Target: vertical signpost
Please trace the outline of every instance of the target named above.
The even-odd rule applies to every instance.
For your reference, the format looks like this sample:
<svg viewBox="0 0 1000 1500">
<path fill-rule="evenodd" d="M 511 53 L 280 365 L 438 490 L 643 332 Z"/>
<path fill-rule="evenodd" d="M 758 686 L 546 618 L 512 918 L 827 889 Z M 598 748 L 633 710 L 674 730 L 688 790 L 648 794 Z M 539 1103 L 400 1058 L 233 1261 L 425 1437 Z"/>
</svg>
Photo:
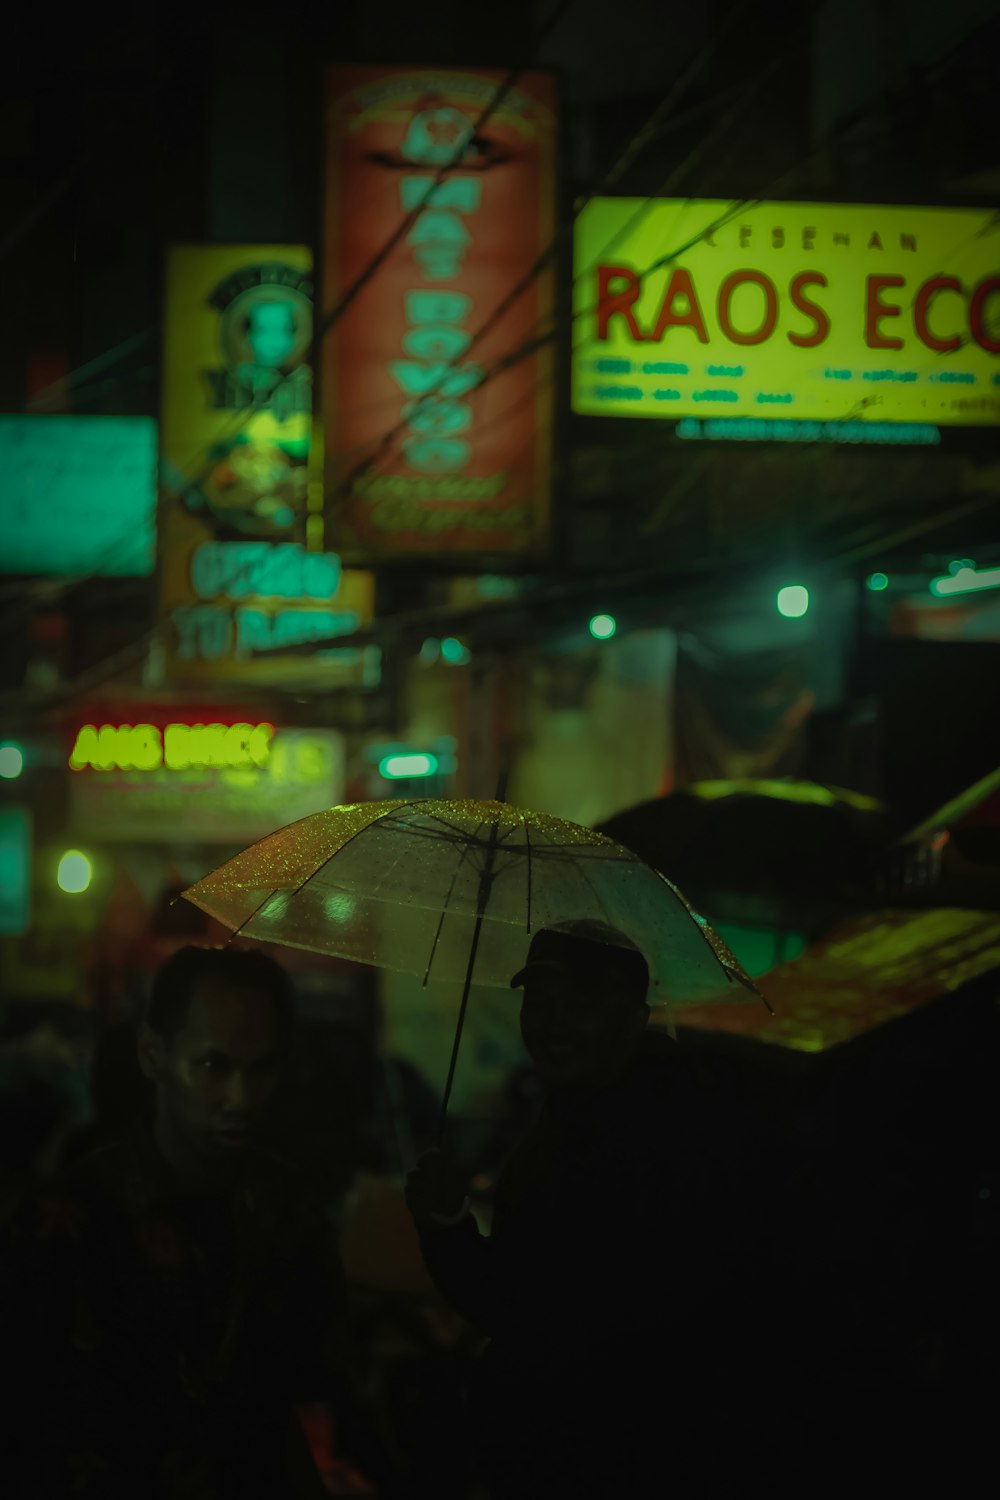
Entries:
<svg viewBox="0 0 1000 1500">
<path fill-rule="evenodd" d="M 548 344 L 532 350 L 532 340 L 551 335 L 554 312 L 552 267 L 528 277 L 554 232 L 555 91 L 550 77 L 524 74 L 477 134 L 476 124 L 504 81 L 503 72 L 479 69 L 333 68 L 328 72 L 323 306 L 335 307 L 409 214 L 416 214 L 407 232 L 332 328 L 322 345 L 329 535 L 347 559 L 361 563 L 404 557 L 532 556 L 545 549 L 548 528 L 552 358 Z M 482 338 L 476 334 L 522 277 L 528 283 Z"/>
</svg>

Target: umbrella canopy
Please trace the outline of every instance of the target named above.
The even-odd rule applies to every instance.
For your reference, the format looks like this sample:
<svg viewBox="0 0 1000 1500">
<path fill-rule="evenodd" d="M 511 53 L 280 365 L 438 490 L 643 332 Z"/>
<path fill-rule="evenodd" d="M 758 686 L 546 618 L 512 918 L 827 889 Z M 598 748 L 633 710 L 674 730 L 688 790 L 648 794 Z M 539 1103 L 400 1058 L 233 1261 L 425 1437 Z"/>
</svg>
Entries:
<svg viewBox="0 0 1000 1500">
<path fill-rule="evenodd" d="M 650 968 L 650 1002 L 684 1006 L 712 999 L 761 996 L 731 951 L 666 878 L 608 837 L 570 822 L 493 801 L 421 799 L 361 803 L 327 809 L 280 829 L 245 850 L 183 892 L 184 896 L 232 931 L 248 938 L 326 953 L 420 976 L 424 982 L 469 980 L 474 954 L 476 983 L 506 987 L 524 962 L 532 932 L 565 920 L 588 918 L 603 922 L 632 940 L 643 952 Z"/>
</svg>

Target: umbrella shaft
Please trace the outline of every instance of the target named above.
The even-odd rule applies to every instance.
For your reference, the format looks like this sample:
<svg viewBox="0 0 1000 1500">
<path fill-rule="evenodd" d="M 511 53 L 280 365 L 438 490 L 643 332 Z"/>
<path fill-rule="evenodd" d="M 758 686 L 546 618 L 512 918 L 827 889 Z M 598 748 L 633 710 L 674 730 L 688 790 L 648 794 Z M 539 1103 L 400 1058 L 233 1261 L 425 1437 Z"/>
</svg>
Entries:
<svg viewBox="0 0 1000 1500">
<path fill-rule="evenodd" d="M 491 830 L 479 886 L 476 918 L 465 977 L 455 1036 L 443 1098 L 438 1128 L 438 1145 L 442 1143 L 446 1124 L 448 1103 L 450 1099 L 472 979 L 485 911 L 495 873 L 493 868 L 497 838 L 497 828 L 495 823 Z M 502 779 L 501 791 L 505 784 L 506 777 Z"/>
<path fill-rule="evenodd" d="M 472 979 L 476 955 L 483 923 L 483 902 L 481 899 L 472 938 L 456 1030 L 442 1104 L 438 1130 L 438 1144 L 442 1141 L 446 1124 L 448 1104 L 450 1099 Z"/>
</svg>

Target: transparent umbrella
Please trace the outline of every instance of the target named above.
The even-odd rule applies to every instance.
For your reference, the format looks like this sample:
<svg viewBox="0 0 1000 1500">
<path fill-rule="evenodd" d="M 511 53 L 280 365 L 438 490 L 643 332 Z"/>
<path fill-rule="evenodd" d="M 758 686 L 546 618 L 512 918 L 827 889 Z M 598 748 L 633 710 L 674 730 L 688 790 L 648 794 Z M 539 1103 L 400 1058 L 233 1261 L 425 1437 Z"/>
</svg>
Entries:
<svg viewBox="0 0 1000 1500">
<path fill-rule="evenodd" d="M 664 876 L 606 836 L 571 822 L 494 801 L 417 799 L 369 802 L 329 808 L 277 830 L 240 853 L 186 890 L 183 895 L 233 932 L 248 938 L 329 954 L 420 976 L 425 985 L 435 980 L 464 982 L 463 994 L 442 1113 L 446 1112 L 471 983 L 506 987 L 525 959 L 531 933 L 567 919 L 595 919 L 622 933 L 643 951 L 650 969 L 650 1003 L 680 1006 L 734 998 L 734 988 L 767 1003 L 724 942 Z"/>
</svg>

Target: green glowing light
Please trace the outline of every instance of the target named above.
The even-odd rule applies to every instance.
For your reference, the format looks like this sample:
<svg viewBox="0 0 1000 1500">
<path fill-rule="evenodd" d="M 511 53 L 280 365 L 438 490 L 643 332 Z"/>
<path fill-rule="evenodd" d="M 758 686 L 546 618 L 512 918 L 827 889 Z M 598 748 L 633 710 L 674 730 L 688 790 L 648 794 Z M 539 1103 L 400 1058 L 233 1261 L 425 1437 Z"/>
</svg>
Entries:
<svg viewBox="0 0 1000 1500">
<path fill-rule="evenodd" d="M 10 742 L 5 742 L 0 747 L 0 777 L 7 779 L 16 779 L 21 775 L 24 763 L 23 752 L 19 746 Z"/>
<path fill-rule="evenodd" d="M 323 900 L 324 915 L 333 922 L 344 923 L 350 922 L 355 915 L 357 903 L 354 898 L 345 892 L 336 891 L 329 894 Z"/>
<path fill-rule="evenodd" d="M 413 753 L 401 754 L 397 753 L 385 756 L 380 760 L 378 768 L 379 774 L 386 779 L 404 779 L 425 777 L 433 775 L 438 771 L 438 760 L 434 755 L 423 753 Z"/>
<path fill-rule="evenodd" d="M 470 651 L 455 637 L 446 637 L 440 641 L 440 651 L 442 659 L 446 662 L 453 665 L 464 664 L 470 660 Z"/>
<path fill-rule="evenodd" d="M 61 857 L 57 871 L 57 883 L 60 889 L 66 893 L 73 894 L 83 893 L 90 887 L 92 876 L 92 865 L 87 856 L 79 850 L 68 850 Z"/>
<path fill-rule="evenodd" d="M 266 923 L 274 923 L 280 921 L 287 913 L 290 898 L 287 892 L 280 891 L 273 894 L 266 904 L 258 913 L 259 921 Z"/>
<path fill-rule="evenodd" d="M 882 572 L 875 572 L 867 577 L 867 587 L 872 591 L 883 591 L 888 587 L 889 581 L 888 576 Z"/>
<path fill-rule="evenodd" d="M 776 606 L 779 613 L 786 618 L 800 618 L 807 613 L 809 606 L 809 593 L 807 588 L 801 585 L 787 585 L 778 590 L 776 597 Z"/>
<path fill-rule="evenodd" d="M 613 637 L 617 629 L 617 623 L 614 617 L 607 614 L 599 614 L 591 618 L 589 622 L 589 631 L 594 638 L 602 640 Z"/>
</svg>

